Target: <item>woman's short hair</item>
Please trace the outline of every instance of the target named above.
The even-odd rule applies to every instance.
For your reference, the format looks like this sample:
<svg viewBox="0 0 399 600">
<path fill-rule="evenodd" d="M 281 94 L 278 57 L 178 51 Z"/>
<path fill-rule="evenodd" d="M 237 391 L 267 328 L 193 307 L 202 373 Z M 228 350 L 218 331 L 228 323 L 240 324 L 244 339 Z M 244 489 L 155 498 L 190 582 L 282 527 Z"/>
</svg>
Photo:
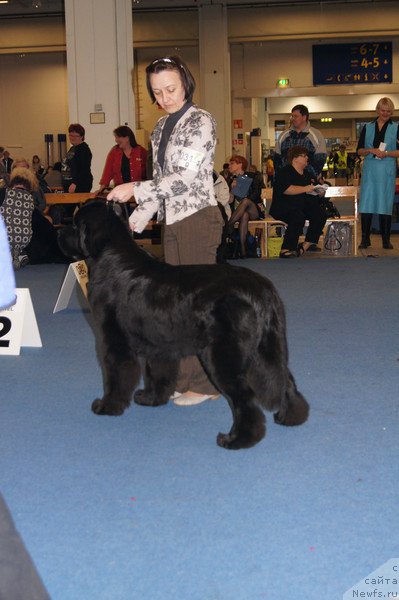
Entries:
<svg viewBox="0 0 399 600">
<path fill-rule="evenodd" d="M 393 113 L 395 109 L 394 104 L 391 99 L 387 97 L 382 97 L 378 102 L 376 106 L 376 110 L 378 110 L 383 107 L 386 107 Z"/>
<path fill-rule="evenodd" d="M 72 132 L 76 133 L 82 137 L 84 141 L 85 135 L 85 130 L 83 126 L 77 123 L 73 124 L 70 124 L 68 128 L 68 133 L 72 133 Z"/>
<path fill-rule="evenodd" d="M 179 73 L 185 92 L 185 100 L 191 103 L 196 86 L 194 78 L 186 64 L 177 56 L 167 56 L 162 58 L 158 58 L 152 61 L 146 68 L 146 83 L 148 92 L 153 103 L 155 103 L 156 99 L 151 87 L 150 78 L 151 74 L 156 74 L 165 70 L 175 71 Z"/>
<path fill-rule="evenodd" d="M 234 155 L 230 158 L 229 162 L 231 163 L 232 162 L 239 164 L 241 164 L 243 171 L 247 171 L 248 166 L 248 162 L 246 158 L 240 155 Z"/>
<path fill-rule="evenodd" d="M 290 148 L 289 147 L 287 154 L 287 159 L 290 164 L 292 163 L 293 159 L 301 155 L 309 156 L 308 149 L 307 151 L 306 147 L 300 146 L 294 146 Z"/>
<path fill-rule="evenodd" d="M 10 187 L 14 187 L 17 185 L 21 185 L 29 192 L 33 192 L 38 190 L 38 181 L 36 175 L 29 169 L 22 167 L 17 167 L 12 170 L 10 177 Z"/>
<path fill-rule="evenodd" d="M 113 132 L 114 136 L 119 137 L 127 137 L 129 138 L 129 142 L 132 148 L 136 147 L 138 145 L 134 134 L 132 130 L 132 129 L 127 126 L 118 126 Z"/>
</svg>

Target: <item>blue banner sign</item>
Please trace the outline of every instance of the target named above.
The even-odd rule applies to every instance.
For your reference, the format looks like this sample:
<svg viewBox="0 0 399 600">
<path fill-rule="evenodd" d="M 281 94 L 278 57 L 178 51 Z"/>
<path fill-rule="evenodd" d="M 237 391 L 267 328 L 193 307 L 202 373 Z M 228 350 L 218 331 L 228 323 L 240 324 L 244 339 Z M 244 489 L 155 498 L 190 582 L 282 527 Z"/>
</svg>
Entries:
<svg viewBox="0 0 399 600">
<path fill-rule="evenodd" d="M 378 83 L 392 83 L 392 42 L 368 42 L 364 43 L 344 44 L 313 45 L 313 85 L 367 84 Z"/>
</svg>

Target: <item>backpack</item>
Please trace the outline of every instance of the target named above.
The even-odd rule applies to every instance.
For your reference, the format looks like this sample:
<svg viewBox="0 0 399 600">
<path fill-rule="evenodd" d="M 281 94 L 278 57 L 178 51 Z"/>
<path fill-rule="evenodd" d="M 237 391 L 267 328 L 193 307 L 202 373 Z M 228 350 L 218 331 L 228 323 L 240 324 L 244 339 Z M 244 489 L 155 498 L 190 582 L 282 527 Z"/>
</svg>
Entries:
<svg viewBox="0 0 399 600">
<path fill-rule="evenodd" d="M 324 244 L 323 253 L 326 254 L 336 256 L 347 256 L 352 254 L 352 228 L 350 224 L 346 222 L 334 222 L 329 224 L 324 239 Z"/>
</svg>

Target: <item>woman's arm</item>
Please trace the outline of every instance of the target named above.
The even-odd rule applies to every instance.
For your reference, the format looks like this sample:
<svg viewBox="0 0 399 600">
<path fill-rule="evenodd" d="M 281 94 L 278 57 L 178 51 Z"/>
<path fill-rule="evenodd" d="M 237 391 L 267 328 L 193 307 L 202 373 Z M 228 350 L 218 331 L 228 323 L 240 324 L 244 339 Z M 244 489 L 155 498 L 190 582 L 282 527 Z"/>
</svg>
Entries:
<svg viewBox="0 0 399 600">
<path fill-rule="evenodd" d="M 113 166 L 115 151 L 114 147 L 108 153 L 102 176 L 100 180 L 100 189 L 102 190 L 108 187 L 113 177 Z"/>
<path fill-rule="evenodd" d="M 138 205 L 129 220 L 131 228 L 138 232 L 142 231 L 150 218 L 158 210 L 160 203 L 174 197 L 183 196 L 189 191 L 191 184 L 201 178 L 201 171 L 207 168 L 212 169 L 216 139 L 215 121 L 206 111 L 197 110 L 186 119 L 176 133 L 176 139 L 173 149 L 177 160 L 171 165 L 173 169 L 170 173 L 155 180 L 123 184 L 114 188 L 107 197 L 110 200 L 115 200 L 126 203 L 133 195 Z"/>
<path fill-rule="evenodd" d="M 289 187 L 284 190 L 283 194 L 288 195 L 299 195 L 305 193 L 309 193 L 313 191 L 315 187 L 313 184 L 310 184 L 305 186 L 291 185 Z"/>
</svg>

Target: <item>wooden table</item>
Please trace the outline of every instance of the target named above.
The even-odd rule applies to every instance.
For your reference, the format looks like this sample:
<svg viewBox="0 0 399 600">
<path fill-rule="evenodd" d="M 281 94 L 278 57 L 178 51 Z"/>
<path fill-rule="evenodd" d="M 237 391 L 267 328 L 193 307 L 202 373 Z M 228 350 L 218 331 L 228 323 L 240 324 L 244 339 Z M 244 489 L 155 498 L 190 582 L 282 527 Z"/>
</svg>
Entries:
<svg viewBox="0 0 399 600">
<path fill-rule="evenodd" d="M 77 204 L 82 205 L 87 201 L 96 197 L 96 193 L 48 193 L 44 194 L 47 206 L 59 204 Z"/>
</svg>

